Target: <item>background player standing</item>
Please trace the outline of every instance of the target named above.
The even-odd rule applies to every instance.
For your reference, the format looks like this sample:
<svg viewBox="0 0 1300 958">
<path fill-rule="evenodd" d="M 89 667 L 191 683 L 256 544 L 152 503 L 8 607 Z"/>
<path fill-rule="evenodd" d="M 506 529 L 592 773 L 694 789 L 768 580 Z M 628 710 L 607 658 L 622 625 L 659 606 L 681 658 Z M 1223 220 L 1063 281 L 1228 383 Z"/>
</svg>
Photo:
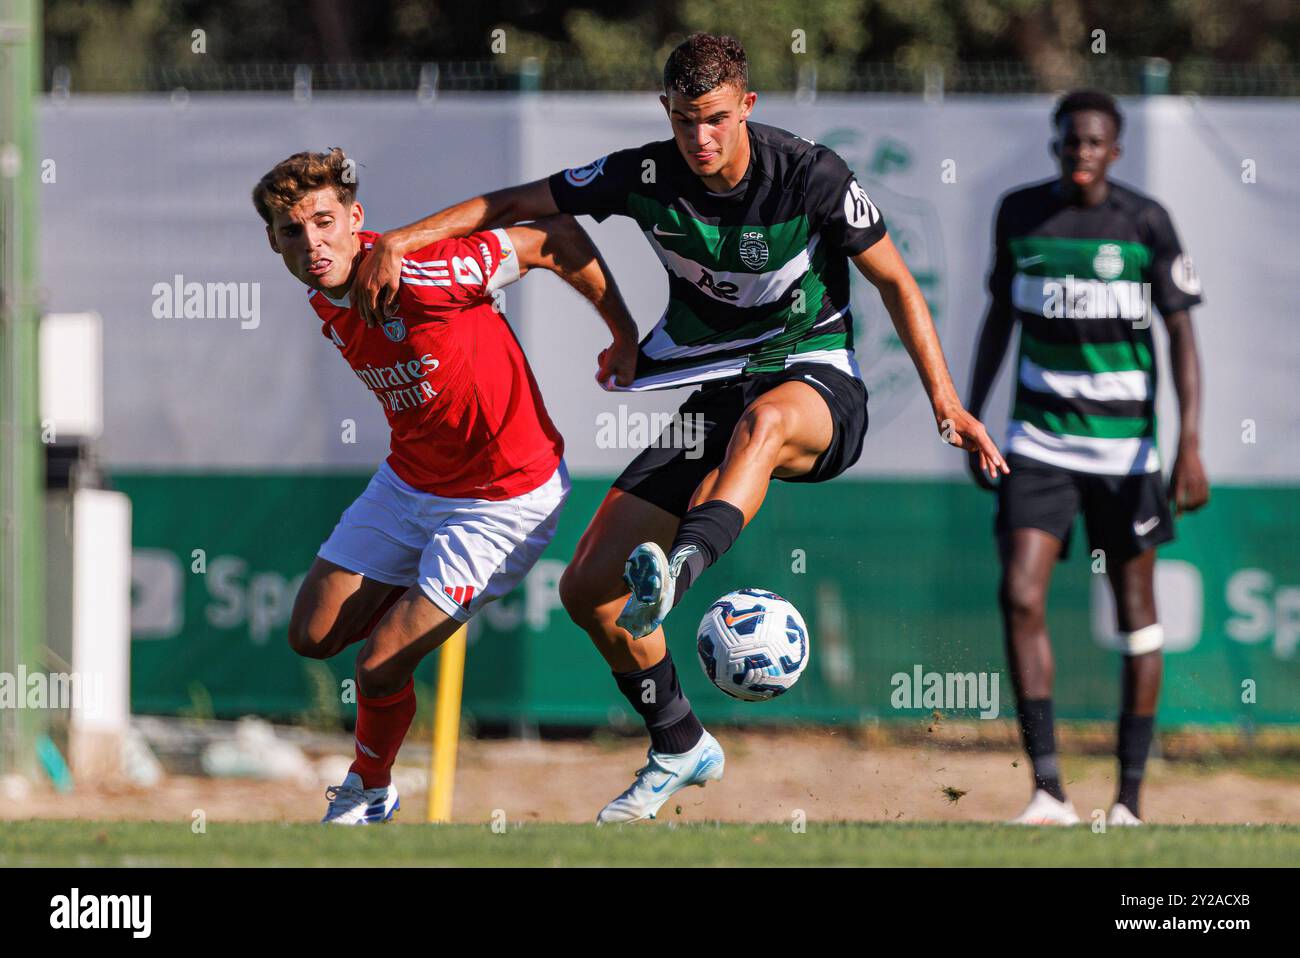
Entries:
<svg viewBox="0 0 1300 958">
<path fill-rule="evenodd" d="M 1108 168 L 1120 155 L 1121 116 L 1111 96 L 1079 90 L 1061 99 L 1052 117 L 1060 176 L 1006 194 L 996 214 L 994 263 L 989 282 L 991 300 L 978 343 L 968 408 L 980 414 L 1017 321 L 1021 324 L 1014 404 L 1005 445 L 1012 472 L 998 484 L 997 537 L 1003 572 L 999 598 L 1024 744 L 1032 764 L 1034 795 L 1017 824 L 1073 824 L 1079 820 L 1062 789 L 1056 753 L 1052 702 L 1053 660 L 1044 613 L 1053 564 L 1066 556 L 1074 517 L 1082 509 L 1091 549 L 1101 549 L 1114 597 L 1123 654 L 1122 701 L 1118 732 L 1119 785 L 1109 824 L 1140 825 L 1139 795 L 1161 683 L 1163 632 L 1157 621 L 1153 584 L 1156 546 L 1174 538 L 1170 499 L 1178 512 L 1197 510 L 1208 501 L 1208 484 L 1199 453 L 1200 371 L 1189 308 L 1201 302 L 1199 281 L 1165 210 L 1157 202 L 1107 178 Z M 1156 368 L 1150 324 L 1153 303 L 1165 321 L 1180 415 L 1179 441 L 1167 494 L 1162 481 L 1155 426 Z M 970 469 L 982 487 L 994 488 L 974 461 Z"/>
<path fill-rule="evenodd" d="M 364 231 L 355 175 L 341 149 L 322 153 L 299 153 L 284 160 L 263 177 L 252 194 L 270 243 L 292 274 L 312 289 L 308 298 L 321 321 L 321 330 L 383 406 L 392 432 L 390 455 L 323 544 L 295 599 L 289 630 L 290 645 L 302 656 L 327 659 L 354 642 L 365 641 L 357 657 L 358 709 L 354 762 L 342 785 L 331 788 L 325 822 L 352 825 L 386 821 L 399 805 L 390 770 L 416 710 L 413 669 L 486 603 L 502 597 L 520 583 L 552 539 L 570 486 L 562 458 L 563 440 L 552 423 L 522 349 L 494 302 L 493 293 L 533 268 L 551 269 L 590 301 L 609 325 L 615 343 L 602 354 L 599 374 L 626 381 L 631 377 L 619 358 L 634 355 L 637 330 L 588 235 L 571 216 L 556 216 L 533 224 L 426 244 L 401 261 L 400 286 L 390 314 L 379 328 L 366 325 L 350 298 L 354 277 L 379 235 Z"/>
<path fill-rule="evenodd" d="M 668 274 L 669 304 L 658 324 L 640 344 L 633 390 L 704 384 L 680 408 L 685 422 L 704 422 L 703 456 L 669 441 L 648 448 L 621 474 L 593 518 L 561 580 L 560 595 L 570 616 L 590 637 L 609 665 L 620 690 L 644 720 L 652 740 L 647 763 L 627 790 L 601 810 L 599 823 L 649 818 L 678 789 L 722 777 L 724 757 L 718 742 L 704 730 L 681 689 L 659 624 L 694 580 L 732 545 L 762 504 L 771 478 L 814 483 L 837 477 L 861 455 L 867 422 L 866 393 L 854 354 L 849 299 L 849 259 L 876 286 L 920 375 L 941 433 L 956 446 L 974 450 L 991 475 L 1003 462 L 981 424 L 964 410 L 953 386 L 925 300 L 888 235 L 881 214 L 835 152 L 782 130 L 748 121 L 757 97 L 748 87 L 746 54 L 735 39 L 696 33 L 673 51 L 664 69 L 664 106 L 674 138 L 615 153 L 543 180 L 466 201 L 384 238 L 381 252 L 358 278 L 363 304 L 392 291 L 402 251 L 441 237 L 558 212 L 629 216 L 637 222 Z"/>
</svg>

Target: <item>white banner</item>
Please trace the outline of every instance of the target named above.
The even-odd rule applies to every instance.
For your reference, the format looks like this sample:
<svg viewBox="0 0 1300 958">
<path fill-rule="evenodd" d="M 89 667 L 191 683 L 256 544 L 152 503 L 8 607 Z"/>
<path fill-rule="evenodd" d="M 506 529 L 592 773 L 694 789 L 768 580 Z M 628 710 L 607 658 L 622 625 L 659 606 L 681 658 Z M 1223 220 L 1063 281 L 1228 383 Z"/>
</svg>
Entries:
<svg viewBox="0 0 1300 958">
<path fill-rule="evenodd" d="M 555 96 L 464 95 L 423 104 L 401 97 L 322 97 L 304 105 L 263 96 L 127 97 L 78 98 L 42 106 L 42 268 L 49 311 L 97 311 L 104 319 L 105 462 L 116 469 L 259 470 L 374 466 L 388 451 L 383 412 L 325 339 L 301 287 L 271 250 L 248 196 L 261 174 L 291 152 L 339 145 L 355 158 L 368 228 L 390 229 L 470 195 L 535 178 L 671 133 L 654 95 Z M 1300 411 L 1293 399 L 1300 355 L 1294 312 L 1300 290 L 1293 237 L 1300 194 L 1290 163 L 1300 152 L 1300 106 L 1294 102 L 1157 98 L 1126 102 L 1125 152 L 1112 175 L 1164 203 L 1202 276 L 1207 304 L 1194 312 L 1205 370 L 1203 449 L 1213 479 L 1243 482 L 1300 478 Z M 1051 175 L 1049 97 L 958 98 L 931 105 L 909 97 L 823 96 L 812 105 L 761 95 L 754 117 L 834 147 L 857 173 L 927 295 L 960 393 L 967 390 L 972 351 L 984 308 L 993 214 L 1002 192 Z M 636 452 L 608 442 L 601 418 L 673 410 L 686 392 L 606 395 L 594 385 L 595 355 L 607 342 L 596 314 L 553 276 L 532 275 L 507 291 L 506 312 L 524 341 L 576 474 L 615 474 Z M 871 396 L 869 436 L 856 475 L 957 474 L 963 463 L 937 437 L 924 395 L 873 288 L 855 276 L 857 352 Z M 585 221 L 611 266 L 644 332 L 656 321 L 667 299 L 664 271 L 631 220 L 612 218 L 601 225 Z M 1178 420 L 1161 332 L 1161 444 L 1171 450 Z M 985 420 L 1000 438 L 1008 409 L 1009 357 Z M 190 283 L 204 284 L 207 318 L 183 318 Z"/>
</svg>

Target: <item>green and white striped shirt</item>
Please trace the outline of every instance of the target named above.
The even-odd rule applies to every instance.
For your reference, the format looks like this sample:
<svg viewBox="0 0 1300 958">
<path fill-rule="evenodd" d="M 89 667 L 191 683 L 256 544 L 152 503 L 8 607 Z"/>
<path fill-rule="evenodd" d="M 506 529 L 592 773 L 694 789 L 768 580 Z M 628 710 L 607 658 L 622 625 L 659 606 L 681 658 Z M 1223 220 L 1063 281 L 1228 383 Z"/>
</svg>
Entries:
<svg viewBox="0 0 1300 958">
<path fill-rule="evenodd" d="M 555 173 L 549 181 L 557 207 L 563 212 L 591 215 L 600 221 L 611 214 L 628 215 L 638 224 L 669 275 L 669 301 L 663 316 L 641 344 L 634 390 L 667 388 L 786 368 L 798 362 L 825 362 L 856 376 L 849 297 L 848 257 L 867 249 L 886 234 L 883 218 L 841 158 L 829 149 L 779 129 L 748 122 L 752 162 L 742 182 L 725 194 L 711 193 L 686 164 L 672 139 L 610 154 L 586 166 Z"/>
<path fill-rule="evenodd" d="M 994 298 L 1012 310 L 1021 327 L 1015 395 L 1005 450 L 1074 471 L 1112 475 L 1152 473 L 1161 468 L 1156 439 L 1156 368 L 1150 327 L 1153 307 L 1165 316 L 1201 303 L 1199 282 L 1189 257 L 1184 254 L 1168 214 L 1157 202 L 1113 181 L 1106 201 L 1096 207 L 1072 206 L 1063 200 L 1057 180 L 1014 191 L 1003 198 L 996 218 L 995 259 L 988 287 Z"/>
</svg>

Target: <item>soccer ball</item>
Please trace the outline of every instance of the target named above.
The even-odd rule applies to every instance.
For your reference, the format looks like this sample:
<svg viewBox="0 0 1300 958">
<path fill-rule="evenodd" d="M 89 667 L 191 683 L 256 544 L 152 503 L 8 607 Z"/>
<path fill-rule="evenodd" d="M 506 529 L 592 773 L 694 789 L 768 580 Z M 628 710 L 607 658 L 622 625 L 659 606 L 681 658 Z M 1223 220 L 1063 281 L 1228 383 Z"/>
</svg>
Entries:
<svg viewBox="0 0 1300 958">
<path fill-rule="evenodd" d="M 724 693 L 744 701 L 764 701 L 785 693 L 796 683 L 808 663 L 809 637 L 804 620 L 793 604 L 776 594 L 758 589 L 742 589 L 722 596 L 711 605 L 701 621 L 697 635 L 697 655 L 707 676 Z"/>
</svg>

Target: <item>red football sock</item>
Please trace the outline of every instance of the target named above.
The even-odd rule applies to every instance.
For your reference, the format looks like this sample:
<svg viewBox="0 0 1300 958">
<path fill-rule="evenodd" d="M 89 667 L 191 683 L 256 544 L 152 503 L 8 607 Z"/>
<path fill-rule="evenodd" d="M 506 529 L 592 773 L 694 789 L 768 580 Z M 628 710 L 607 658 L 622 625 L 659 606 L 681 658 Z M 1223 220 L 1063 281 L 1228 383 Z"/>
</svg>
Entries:
<svg viewBox="0 0 1300 958">
<path fill-rule="evenodd" d="M 405 588 L 398 587 L 393 589 L 390 593 L 381 603 L 368 622 L 356 634 L 352 636 L 344 643 L 344 647 L 363 641 L 371 634 L 386 614 L 403 596 L 407 592 Z"/>
<path fill-rule="evenodd" d="M 391 783 L 391 769 L 397 754 L 416 712 L 416 699 L 413 678 L 398 692 L 390 696 L 373 698 L 358 694 L 358 712 L 355 736 L 355 760 L 349 770 L 360 775 L 365 789 L 385 787 Z"/>
</svg>

